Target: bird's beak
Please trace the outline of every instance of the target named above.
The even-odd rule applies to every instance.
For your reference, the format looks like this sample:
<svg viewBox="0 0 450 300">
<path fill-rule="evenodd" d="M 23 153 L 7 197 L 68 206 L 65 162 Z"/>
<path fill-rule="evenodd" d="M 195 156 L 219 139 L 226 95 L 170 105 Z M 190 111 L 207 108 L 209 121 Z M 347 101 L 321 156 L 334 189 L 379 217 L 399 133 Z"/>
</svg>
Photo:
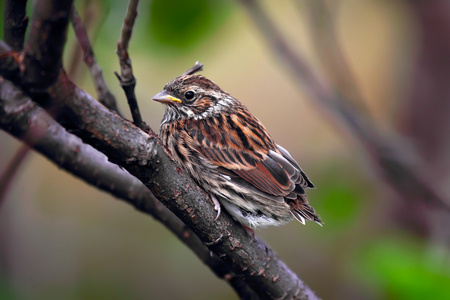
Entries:
<svg viewBox="0 0 450 300">
<path fill-rule="evenodd" d="M 166 90 L 164 90 L 152 97 L 152 100 L 162 103 L 166 104 L 171 103 L 179 103 L 183 102 L 181 100 L 177 98 L 167 94 Z"/>
</svg>

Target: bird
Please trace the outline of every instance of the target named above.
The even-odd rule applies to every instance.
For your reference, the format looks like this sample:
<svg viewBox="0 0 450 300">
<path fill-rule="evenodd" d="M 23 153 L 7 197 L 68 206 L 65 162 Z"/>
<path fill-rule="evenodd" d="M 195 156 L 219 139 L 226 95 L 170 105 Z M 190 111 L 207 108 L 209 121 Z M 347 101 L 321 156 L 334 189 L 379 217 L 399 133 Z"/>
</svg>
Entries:
<svg viewBox="0 0 450 300">
<path fill-rule="evenodd" d="M 251 230 L 271 226 L 283 225 L 294 219 L 304 224 L 306 220 L 315 222 L 322 226 L 322 221 L 306 198 L 305 191 L 315 186 L 286 149 L 276 143 L 263 125 L 240 101 L 221 89 L 215 82 L 201 75 L 186 72 L 167 83 L 161 92 L 155 95 L 152 99 L 165 105 L 165 110 L 161 124 L 159 136 L 162 142 L 171 153 L 174 161 L 180 165 L 198 185 L 209 194 L 217 213 L 216 219 L 218 218 L 222 207 L 238 222 Z"/>
</svg>

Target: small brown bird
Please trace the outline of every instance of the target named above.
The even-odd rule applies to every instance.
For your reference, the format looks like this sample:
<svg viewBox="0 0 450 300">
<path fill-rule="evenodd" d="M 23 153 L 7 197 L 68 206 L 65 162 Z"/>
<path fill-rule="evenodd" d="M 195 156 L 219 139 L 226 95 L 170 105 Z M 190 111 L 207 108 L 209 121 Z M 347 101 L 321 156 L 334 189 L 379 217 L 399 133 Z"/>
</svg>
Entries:
<svg viewBox="0 0 450 300">
<path fill-rule="evenodd" d="M 201 187 L 211 196 L 219 217 L 221 204 L 235 220 L 248 227 L 255 228 L 284 224 L 295 218 L 305 225 L 305 220 L 313 221 L 321 225 L 322 221 L 309 204 L 305 195 L 305 189 L 315 187 L 288 151 L 276 144 L 260 121 L 250 113 L 242 103 L 224 91 L 212 81 L 200 75 L 187 74 L 178 77 L 166 84 L 163 91 L 154 96 L 153 100 L 166 104 L 165 111 L 160 130 L 160 137 L 164 145 L 168 147 L 177 163 L 181 165 L 196 182 Z"/>
</svg>

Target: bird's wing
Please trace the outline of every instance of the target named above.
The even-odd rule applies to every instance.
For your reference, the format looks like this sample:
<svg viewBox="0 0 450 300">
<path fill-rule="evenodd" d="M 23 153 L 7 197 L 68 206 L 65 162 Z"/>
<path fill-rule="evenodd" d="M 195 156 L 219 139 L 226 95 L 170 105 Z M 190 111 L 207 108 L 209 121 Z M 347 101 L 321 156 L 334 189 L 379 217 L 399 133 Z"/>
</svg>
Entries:
<svg viewBox="0 0 450 300">
<path fill-rule="evenodd" d="M 304 194 L 304 188 L 314 187 L 295 161 L 286 150 L 275 144 L 260 122 L 254 117 L 247 115 L 245 119 L 237 114 L 214 118 L 188 122 L 185 128 L 192 140 L 192 147 L 208 162 L 217 167 L 222 174 L 242 185 L 248 184 L 263 192 L 277 197 L 279 196 L 296 199 L 298 194 Z M 221 128 L 221 130 L 215 130 L 211 128 Z"/>
</svg>

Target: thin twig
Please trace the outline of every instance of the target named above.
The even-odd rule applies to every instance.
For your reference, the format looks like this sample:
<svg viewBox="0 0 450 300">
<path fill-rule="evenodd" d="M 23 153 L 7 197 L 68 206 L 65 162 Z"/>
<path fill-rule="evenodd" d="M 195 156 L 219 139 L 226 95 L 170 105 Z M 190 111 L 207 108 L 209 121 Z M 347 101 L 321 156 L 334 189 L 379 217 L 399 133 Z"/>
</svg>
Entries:
<svg viewBox="0 0 450 300">
<path fill-rule="evenodd" d="M 371 120 L 358 111 L 354 104 L 347 97 L 333 90 L 330 85 L 320 80 L 300 52 L 293 50 L 282 33 L 268 16 L 257 0 L 239 0 L 244 6 L 275 55 L 292 74 L 297 86 L 301 86 L 310 95 L 310 99 L 315 101 L 320 107 L 337 121 L 344 124 L 348 130 L 352 133 L 361 144 L 376 168 L 384 179 L 398 192 L 405 195 L 405 199 L 424 201 L 440 208 L 450 210 L 443 192 L 427 176 L 426 165 L 418 155 L 398 136 L 391 132 L 391 139 L 382 134 Z"/>
<path fill-rule="evenodd" d="M 83 52 L 83 60 L 87 65 L 93 79 L 94 84 L 96 89 L 99 101 L 104 105 L 110 109 L 114 111 L 120 115 L 115 96 L 111 93 L 103 76 L 102 70 L 96 60 L 93 49 L 90 43 L 87 31 L 83 24 L 74 4 L 72 8 L 70 20 L 76 36 Z"/>
<path fill-rule="evenodd" d="M 143 183 L 122 168 L 110 162 L 106 156 L 89 145 L 83 143 L 81 139 L 69 133 L 39 106 L 35 104 L 12 84 L 2 78 L 0 82 L 0 128 L 20 139 L 62 168 L 89 183 L 129 203 L 141 211 L 151 215 L 166 226 L 170 230 L 198 256 L 201 261 L 210 268 L 219 278 L 226 279 L 240 296 L 246 299 L 256 299 L 254 292 L 244 283 L 243 278 L 237 276 L 225 262 L 216 255 L 211 255 L 211 251 L 204 245 L 197 235 L 168 209 L 158 201 Z M 12 176 L 11 172 L 5 172 L 4 177 Z M 10 163 L 13 165 L 22 159 L 17 159 Z M 1 180 L 0 183 L 7 183 L 7 180 Z M 8 170 L 16 170 L 18 169 L 9 167 Z"/>
<path fill-rule="evenodd" d="M 121 37 L 117 44 L 117 48 L 116 52 L 118 56 L 121 69 L 121 74 L 115 73 L 126 95 L 132 116 L 135 125 L 144 130 L 149 130 L 148 126 L 143 121 L 139 109 L 135 93 L 136 80 L 133 73 L 131 62 L 128 52 L 128 48 L 136 18 L 138 14 L 137 11 L 139 0 L 130 0 L 126 16 L 123 24 Z"/>
<path fill-rule="evenodd" d="M 83 21 L 83 25 L 88 33 L 91 43 L 94 43 L 102 27 L 106 20 L 109 13 L 109 2 L 84 0 L 83 3 L 83 10 L 80 16 Z M 66 51 L 69 57 L 69 61 L 66 65 L 66 70 L 70 78 L 75 82 L 84 76 L 84 71 L 88 69 L 79 63 L 83 58 L 83 51 L 78 43 L 72 43 L 70 51 Z"/>
<path fill-rule="evenodd" d="M 30 148 L 27 144 L 22 144 L 17 151 L 2 174 L 0 174 L 0 206 L 1 206 L 7 194 L 8 188 L 9 188 L 19 169 L 22 165 L 29 153 Z"/>
</svg>

